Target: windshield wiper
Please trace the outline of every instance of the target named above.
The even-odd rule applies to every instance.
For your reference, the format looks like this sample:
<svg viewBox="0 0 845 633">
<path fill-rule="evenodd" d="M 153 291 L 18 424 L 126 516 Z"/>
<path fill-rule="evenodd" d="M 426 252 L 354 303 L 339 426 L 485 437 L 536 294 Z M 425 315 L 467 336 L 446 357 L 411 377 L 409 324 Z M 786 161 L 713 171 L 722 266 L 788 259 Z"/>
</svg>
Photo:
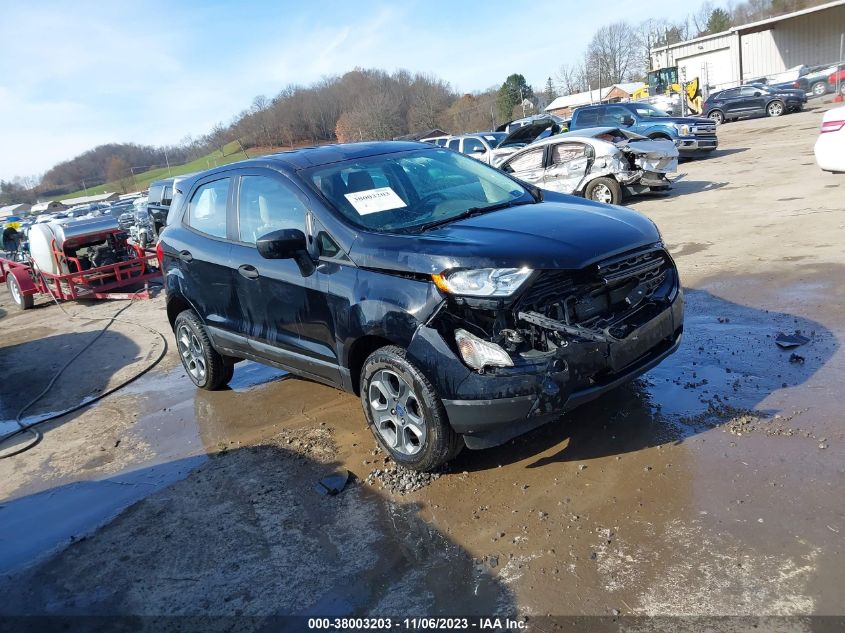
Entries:
<svg viewBox="0 0 845 633">
<path fill-rule="evenodd" d="M 499 203 L 483 207 L 472 207 L 456 215 L 428 222 L 421 225 L 416 229 L 420 232 L 424 232 L 433 228 L 471 217 L 483 214 L 487 212 L 507 208 L 524 204 L 530 204 L 532 201 L 525 201 L 518 200 Z"/>
</svg>

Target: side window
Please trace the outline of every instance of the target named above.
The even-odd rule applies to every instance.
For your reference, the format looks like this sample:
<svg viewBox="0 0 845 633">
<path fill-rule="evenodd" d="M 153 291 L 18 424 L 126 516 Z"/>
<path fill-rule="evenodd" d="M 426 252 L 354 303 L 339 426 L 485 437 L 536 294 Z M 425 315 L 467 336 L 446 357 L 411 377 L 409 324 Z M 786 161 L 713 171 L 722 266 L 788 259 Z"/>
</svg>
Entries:
<svg viewBox="0 0 845 633">
<path fill-rule="evenodd" d="M 450 139 L 447 143 L 447 148 L 455 151 L 459 151 L 459 147 L 460 139 Z"/>
<path fill-rule="evenodd" d="M 577 125 L 580 127 L 593 127 L 598 125 L 599 112 L 600 108 L 594 108 L 587 110 L 583 110 L 577 113 Z"/>
<path fill-rule="evenodd" d="M 161 204 L 165 206 L 169 205 L 172 200 L 172 186 L 166 185 L 163 190 L 161 197 Z"/>
<path fill-rule="evenodd" d="M 735 98 L 739 95 L 739 91 L 736 89 L 730 89 L 725 91 L 721 94 L 721 98 L 724 99 L 728 99 Z"/>
<path fill-rule="evenodd" d="M 574 143 L 563 143 L 556 145 L 552 148 L 551 159 L 552 164 L 562 164 L 585 156 L 585 145 Z"/>
<path fill-rule="evenodd" d="M 762 92 L 754 87 L 744 87 L 740 89 L 740 96 L 747 97 L 754 96 L 756 92 Z"/>
<path fill-rule="evenodd" d="M 486 148 L 482 142 L 478 139 L 473 137 L 469 137 L 464 139 L 463 148 L 462 153 L 470 155 L 477 152 L 475 150 L 481 150 L 477 153 L 482 153 L 486 152 Z"/>
<path fill-rule="evenodd" d="M 307 234 L 305 222 L 306 207 L 292 187 L 274 178 L 254 175 L 248 175 L 241 178 L 238 200 L 238 233 L 240 242 L 253 243 L 260 237 L 272 231 L 282 229 L 298 229 Z"/>
<path fill-rule="evenodd" d="M 526 152 L 518 157 L 514 158 L 507 164 L 506 171 L 511 172 L 519 172 L 533 169 L 537 169 L 542 167 L 544 147 L 540 147 Z"/>
<path fill-rule="evenodd" d="M 603 109 L 601 117 L 601 125 L 618 126 L 623 126 L 623 118 L 630 115 L 628 110 L 619 106 L 608 106 Z"/>
<path fill-rule="evenodd" d="M 187 224 L 198 231 L 214 237 L 225 238 L 227 234 L 226 226 L 227 210 L 227 202 L 230 179 L 225 178 L 202 185 L 195 191 L 190 203 L 187 216 Z"/>
</svg>

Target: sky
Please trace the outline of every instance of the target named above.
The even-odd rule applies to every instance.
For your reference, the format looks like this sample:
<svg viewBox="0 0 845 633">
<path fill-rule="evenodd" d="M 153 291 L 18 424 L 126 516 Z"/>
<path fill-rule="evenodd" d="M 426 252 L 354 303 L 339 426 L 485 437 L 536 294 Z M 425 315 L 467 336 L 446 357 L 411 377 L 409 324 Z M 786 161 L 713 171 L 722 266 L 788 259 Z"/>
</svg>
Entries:
<svg viewBox="0 0 845 633">
<path fill-rule="evenodd" d="M 451 83 L 458 92 L 470 92 L 501 84 L 510 73 L 521 73 L 538 88 L 564 64 L 579 58 L 595 30 L 607 23 L 624 20 L 637 23 L 651 16 L 679 20 L 699 7 L 699 0 L 662 2 L 607 0 L 600 2 L 492 0 L 325 1 L 317 3 L 282 0 L 216 1 L 212 0 L 75 2 L 1 0 L 0 33 L 0 179 L 41 174 L 55 164 L 106 142 L 130 142 L 155 145 L 177 143 L 187 136 L 200 136 L 248 107 L 256 95 L 274 96 L 288 84 L 308 84 L 358 67 L 429 72 Z"/>
</svg>

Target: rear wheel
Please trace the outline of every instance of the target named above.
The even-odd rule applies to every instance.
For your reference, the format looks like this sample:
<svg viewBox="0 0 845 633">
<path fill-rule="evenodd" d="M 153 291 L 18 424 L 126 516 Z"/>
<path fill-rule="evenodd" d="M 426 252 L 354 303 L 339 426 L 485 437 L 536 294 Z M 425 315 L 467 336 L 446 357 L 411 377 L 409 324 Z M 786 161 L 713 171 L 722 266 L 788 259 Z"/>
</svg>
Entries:
<svg viewBox="0 0 845 633">
<path fill-rule="evenodd" d="M 434 470 L 456 456 L 463 446 L 463 440 L 450 426 L 442 402 L 427 379 L 406 357 L 405 349 L 388 345 L 373 352 L 364 363 L 361 374 L 361 401 L 368 424 L 377 440 L 389 453 L 396 463 L 407 468 L 424 472 Z"/>
<path fill-rule="evenodd" d="M 708 118 L 709 118 L 718 125 L 722 125 L 725 121 L 725 117 L 723 113 L 719 110 L 713 110 L 708 114 Z"/>
<path fill-rule="evenodd" d="M 779 117 L 784 113 L 785 109 L 783 102 L 779 101 L 773 101 L 769 103 L 766 109 L 767 115 L 771 117 Z"/>
<path fill-rule="evenodd" d="M 216 390 L 224 386 L 232 377 L 234 366 L 226 363 L 221 355 L 213 348 L 204 325 L 192 310 L 185 310 L 176 317 L 174 328 L 180 358 L 188 376 L 197 387 L 207 390 Z"/>
<path fill-rule="evenodd" d="M 604 203 L 617 205 L 621 203 L 622 195 L 621 187 L 615 178 L 605 177 L 601 177 L 593 180 L 587 185 L 584 191 L 584 197 L 590 200 Z"/>
<path fill-rule="evenodd" d="M 34 299 L 33 295 L 26 295 L 23 293 L 17 280 L 12 274 L 8 274 L 6 281 L 8 290 L 13 301 L 18 307 L 19 309 L 24 310 L 32 308 L 34 304 Z"/>
</svg>

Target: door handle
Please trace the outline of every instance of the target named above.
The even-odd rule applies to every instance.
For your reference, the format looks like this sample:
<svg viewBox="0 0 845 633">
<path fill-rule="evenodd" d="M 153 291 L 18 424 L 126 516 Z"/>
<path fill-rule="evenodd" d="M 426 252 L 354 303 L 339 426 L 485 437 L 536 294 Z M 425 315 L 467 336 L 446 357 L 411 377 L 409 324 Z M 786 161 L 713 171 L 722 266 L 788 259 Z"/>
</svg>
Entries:
<svg viewBox="0 0 845 633">
<path fill-rule="evenodd" d="M 188 262 L 192 261 L 193 258 L 191 253 L 186 250 L 184 250 L 179 252 L 179 258 L 183 261 Z"/>
<path fill-rule="evenodd" d="M 242 276 L 248 279 L 257 279 L 259 276 L 259 272 L 254 266 L 250 265 L 241 265 L 238 269 L 238 273 Z"/>
</svg>

